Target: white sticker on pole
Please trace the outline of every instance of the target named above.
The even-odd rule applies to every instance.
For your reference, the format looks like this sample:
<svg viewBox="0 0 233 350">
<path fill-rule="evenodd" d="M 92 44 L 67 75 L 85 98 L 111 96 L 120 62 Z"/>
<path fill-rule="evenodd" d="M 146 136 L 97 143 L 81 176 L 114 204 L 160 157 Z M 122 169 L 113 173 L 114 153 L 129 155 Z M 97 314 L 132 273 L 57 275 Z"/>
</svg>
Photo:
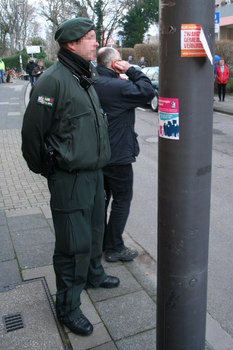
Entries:
<svg viewBox="0 0 233 350">
<path fill-rule="evenodd" d="M 213 63 L 213 58 L 210 50 L 203 30 L 200 24 L 181 24 L 181 57 L 208 57 L 211 63 L 212 65 Z"/>
<path fill-rule="evenodd" d="M 200 40 L 204 48 L 208 58 L 209 58 L 209 59 L 211 63 L 212 66 L 213 64 L 213 57 L 209 48 L 208 43 L 205 36 L 203 29 L 201 29 L 200 36 Z"/>
<path fill-rule="evenodd" d="M 178 98 L 169 98 L 159 97 L 159 137 L 176 140 L 179 140 L 179 102 Z"/>
</svg>

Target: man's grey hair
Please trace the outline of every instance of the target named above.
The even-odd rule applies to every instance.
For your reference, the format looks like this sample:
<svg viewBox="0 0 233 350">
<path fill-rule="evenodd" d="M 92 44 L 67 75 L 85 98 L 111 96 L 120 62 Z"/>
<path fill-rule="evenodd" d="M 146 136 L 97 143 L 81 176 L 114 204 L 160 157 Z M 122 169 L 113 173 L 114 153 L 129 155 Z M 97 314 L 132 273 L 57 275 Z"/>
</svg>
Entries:
<svg viewBox="0 0 233 350">
<path fill-rule="evenodd" d="M 102 65 L 106 67 L 110 68 L 111 66 L 112 61 L 118 59 L 119 57 L 118 51 L 112 48 L 108 47 L 104 47 L 104 48 L 99 49 L 97 56 L 97 63 L 98 65 Z"/>
</svg>

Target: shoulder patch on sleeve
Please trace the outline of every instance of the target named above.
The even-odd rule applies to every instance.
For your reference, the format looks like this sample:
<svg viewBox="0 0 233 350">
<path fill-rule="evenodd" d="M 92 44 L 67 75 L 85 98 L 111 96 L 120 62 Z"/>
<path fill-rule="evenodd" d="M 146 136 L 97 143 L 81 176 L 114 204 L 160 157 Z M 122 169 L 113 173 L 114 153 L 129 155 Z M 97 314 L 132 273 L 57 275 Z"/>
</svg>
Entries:
<svg viewBox="0 0 233 350">
<path fill-rule="evenodd" d="M 43 105 L 51 107 L 53 107 L 54 101 L 55 99 L 53 97 L 43 96 L 38 96 L 37 101 L 37 103 Z"/>
</svg>

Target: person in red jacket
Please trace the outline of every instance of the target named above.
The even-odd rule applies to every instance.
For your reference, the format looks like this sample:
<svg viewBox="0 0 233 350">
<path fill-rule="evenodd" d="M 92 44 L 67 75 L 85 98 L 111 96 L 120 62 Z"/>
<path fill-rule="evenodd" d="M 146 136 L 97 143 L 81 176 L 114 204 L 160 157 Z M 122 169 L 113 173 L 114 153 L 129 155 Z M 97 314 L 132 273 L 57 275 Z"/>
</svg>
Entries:
<svg viewBox="0 0 233 350">
<path fill-rule="evenodd" d="M 219 101 L 224 101 L 225 97 L 226 86 L 229 75 L 229 71 L 224 61 L 224 59 L 220 59 L 217 67 L 216 74 L 217 83 L 218 87 L 218 91 Z"/>
</svg>

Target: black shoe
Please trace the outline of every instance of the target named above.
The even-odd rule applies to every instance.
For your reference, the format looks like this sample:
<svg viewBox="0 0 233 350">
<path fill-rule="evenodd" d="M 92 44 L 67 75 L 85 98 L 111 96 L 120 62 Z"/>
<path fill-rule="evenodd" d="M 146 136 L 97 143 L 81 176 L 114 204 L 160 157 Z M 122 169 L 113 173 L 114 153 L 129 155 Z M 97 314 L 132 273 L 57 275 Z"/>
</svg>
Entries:
<svg viewBox="0 0 233 350">
<path fill-rule="evenodd" d="M 105 260 L 108 262 L 127 261 L 131 261 L 138 256 L 138 252 L 135 250 L 130 249 L 126 247 L 124 247 L 120 252 L 114 251 L 106 251 L 105 254 Z"/>
<path fill-rule="evenodd" d="M 112 276 L 108 275 L 104 281 L 99 285 L 99 287 L 106 288 L 113 288 L 118 287 L 118 286 L 120 282 L 119 278 Z"/>
<path fill-rule="evenodd" d="M 67 321 L 67 322 L 60 319 L 60 321 L 74 333 L 80 335 L 86 336 L 91 334 L 93 331 L 93 326 L 86 317 L 82 314 L 78 318 L 72 321 Z"/>
</svg>

